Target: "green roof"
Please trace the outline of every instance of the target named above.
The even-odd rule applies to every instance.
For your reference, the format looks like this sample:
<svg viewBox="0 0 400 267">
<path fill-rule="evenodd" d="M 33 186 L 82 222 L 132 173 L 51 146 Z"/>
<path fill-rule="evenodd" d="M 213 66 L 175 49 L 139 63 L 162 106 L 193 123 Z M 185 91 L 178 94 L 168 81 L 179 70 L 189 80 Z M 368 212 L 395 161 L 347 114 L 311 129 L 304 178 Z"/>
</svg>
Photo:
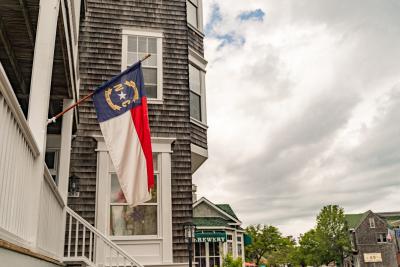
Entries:
<svg viewBox="0 0 400 267">
<path fill-rule="evenodd" d="M 238 218 L 229 204 L 216 204 L 216 206 L 234 218 L 238 220 L 239 220 Z"/>
<path fill-rule="evenodd" d="M 224 220 L 223 218 L 217 217 L 194 217 L 193 220 L 193 224 L 195 224 L 197 226 L 229 226 L 228 221 Z"/>
<path fill-rule="evenodd" d="M 356 214 L 345 214 L 345 218 L 347 222 L 349 229 L 353 229 L 357 228 L 360 223 L 365 219 L 368 214 L 368 212 L 364 212 L 366 213 Z"/>
</svg>

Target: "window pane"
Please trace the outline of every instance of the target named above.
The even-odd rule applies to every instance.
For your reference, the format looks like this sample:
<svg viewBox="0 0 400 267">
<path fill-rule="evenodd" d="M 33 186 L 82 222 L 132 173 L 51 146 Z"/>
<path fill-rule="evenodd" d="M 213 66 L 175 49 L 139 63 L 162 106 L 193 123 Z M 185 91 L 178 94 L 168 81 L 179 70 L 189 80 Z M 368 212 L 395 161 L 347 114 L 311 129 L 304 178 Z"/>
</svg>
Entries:
<svg viewBox="0 0 400 267">
<path fill-rule="evenodd" d="M 210 257 L 209 264 L 210 267 L 220 266 L 220 258 L 218 257 Z"/>
<path fill-rule="evenodd" d="M 144 62 L 148 63 L 145 65 L 150 66 L 157 67 L 157 54 L 151 54 L 151 56 Z"/>
<path fill-rule="evenodd" d="M 114 172 L 111 176 L 111 188 L 110 199 L 110 203 L 126 203 L 126 200 L 122 190 L 120 186 L 120 184 L 116 174 Z M 154 188 L 151 193 L 152 197 L 151 200 L 147 201 L 147 203 L 157 203 L 158 180 L 158 174 L 154 176 L 155 183 Z"/>
<path fill-rule="evenodd" d="M 126 200 L 122 191 L 116 174 L 114 173 L 112 174 L 111 175 L 111 190 L 110 199 L 110 203 L 126 203 Z"/>
<path fill-rule="evenodd" d="M 190 92 L 190 116 L 200 121 L 201 121 L 201 101 L 200 96 L 192 92 Z"/>
<path fill-rule="evenodd" d="M 238 244 L 237 246 L 238 256 L 241 257 L 242 257 L 242 248 L 241 244 Z"/>
<path fill-rule="evenodd" d="M 200 70 L 190 64 L 189 65 L 189 84 L 190 90 L 191 90 L 200 95 L 201 95 L 201 74 Z"/>
<path fill-rule="evenodd" d="M 145 68 L 144 66 L 143 71 L 144 80 L 145 84 L 151 84 L 156 85 L 157 83 L 157 69 L 153 68 Z"/>
<path fill-rule="evenodd" d="M 145 85 L 146 94 L 148 98 L 157 98 L 157 86 L 153 85 Z"/>
<path fill-rule="evenodd" d="M 227 242 L 227 250 L 228 254 L 234 255 L 233 254 L 233 246 L 231 242 Z"/>
<path fill-rule="evenodd" d="M 155 181 L 154 187 L 151 192 L 151 196 L 152 196 L 151 200 L 150 200 L 145 203 L 157 203 L 157 195 L 158 187 L 157 189 L 158 181 L 158 175 L 154 175 L 154 183 Z"/>
<path fill-rule="evenodd" d="M 208 243 L 209 245 L 209 255 L 212 256 L 219 256 L 219 243 L 217 242 L 212 242 Z"/>
<path fill-rule="evenodd" d="M 128 52 L 127 55 L 127 65 L 129 66 L 137 62 L 138 60 L 138 58 L 137 53 Z"/>
<path fill-rule="evenodd" d="M 137 52 L 137 36 L 129 36 L 128 39 L 128 51 L 131 52 Z"/>
<path fill-rule="evenodd" d="M 45 162 L 47 166 L 48 169 L 53 169 L 55 168 L 55 164 L 56 152 L 54 151 L 49 151 L 51 152 L 46 152 L 45 155 Z"/>
<path fill-rule="evenodd" d="M 158 154 L 156 153 L 154 153 L 152 154 L 153 158 L 153 166 L 154 172 L 157 172 L 158 170 Z"/>
<path fill-rule="evenodd" d="M 189 1 L 187 1 L 187 19 L 188 23 L 189 23 L 193 26 L 197 28 L 198 26 L 197 11 L 197 7 L 194 5 Z"/>
<path fill-rule="evenodd" d="M 156 54 L 157 52 L 157 39 L 155 38 L 148 38 L 148 48 L 147 52 L 150 53 L 152 53 Z"/>
<path fill-rule="evenodd" d="M 200 258 L 199 261 L 199 266 L 202 267 L 206 267 L 206 258 Z"/>
<path fill-rule="evenodd" d="M 140 37 L 139 35 L 138 40 L 138 44 L 139 48 L 138 51 L 144 53 L 148 52 L 147 51 L 147 38 L 145 37 Z"/>
<path fill-rule="evenodd" d="M 129 207 L 125 205 L 123 206 L 111 206 L 110 219 L 110 231 L 111 235 L 123 236 L 132 235 L 157 235 L 157 205 Z"/>
</svg>

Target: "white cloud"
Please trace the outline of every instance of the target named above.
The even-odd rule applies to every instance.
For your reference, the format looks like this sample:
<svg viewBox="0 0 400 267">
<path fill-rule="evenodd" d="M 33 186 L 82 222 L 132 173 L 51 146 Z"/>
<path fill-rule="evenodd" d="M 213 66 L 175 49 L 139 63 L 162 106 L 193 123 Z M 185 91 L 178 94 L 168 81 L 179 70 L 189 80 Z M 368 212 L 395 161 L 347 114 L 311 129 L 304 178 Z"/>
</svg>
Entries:
<svg viewBox="0 0 400 267">
<path fill-rule="evenodd" d="M 260 223 L 271 223 L 280 227 L 287 234 L 297 235 L 309 229 L 313 225 L 316 214 L 323 205 L 335 203 L 344 207 L 347 212 L 362 212 L 368 209 L 380 211 L 397 209 L 396 201 L 400 183 L 398 176 L 400 172 L 400 126 L 396 122 L 400 121 L 400 46 L 400 28 L 397 22 L 400 5 L 394 1 L 354 1 L 341 3 L 321 1 L 235 1 L 234 5 L 229 1 L 204 0 L 205 22 L 214 21 L 207 28 L 212 29 L 205 39 L 206 57 L 209 61 L 207 76 L 207 90 L 209 159 L 194 176 L 194 182 L 198 184 L 199 195 L 203 195 L 215 202 L 231 203 L 245 224 Z M 254 11 L 260 9 L 265 13 L 263 20 L 255 19 L 244 21 L 237 18 L 241 13 Z M 219 7 L 220 19 L 214 18 Z"/>
</svg>

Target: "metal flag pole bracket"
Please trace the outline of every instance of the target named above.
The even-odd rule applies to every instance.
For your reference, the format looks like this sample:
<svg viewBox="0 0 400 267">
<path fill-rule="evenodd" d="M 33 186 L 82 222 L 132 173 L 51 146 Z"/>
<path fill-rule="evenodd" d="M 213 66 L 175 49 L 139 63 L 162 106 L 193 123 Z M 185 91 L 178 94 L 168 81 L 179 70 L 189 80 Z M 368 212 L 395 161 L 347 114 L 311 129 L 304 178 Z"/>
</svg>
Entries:
<svg viewBox="0 0 400 267">
<path fill-rule="evenodd" d="M 94 95 L 95 91 L 93 91 L 93 92 L 80 99 L 74 104 L 70 106 L 61 112 L 49 119 L 48 118 L 47 125 L 48 125 L 52 123 L 55 123 L 58 118 L 62 116 L 67 112 L 74 108 Z M 152 54 L 148 54 L 145 56 L 136 63 L 135 64 L 142 62 L 148 59 L 151 55 Z"/>
</svg>

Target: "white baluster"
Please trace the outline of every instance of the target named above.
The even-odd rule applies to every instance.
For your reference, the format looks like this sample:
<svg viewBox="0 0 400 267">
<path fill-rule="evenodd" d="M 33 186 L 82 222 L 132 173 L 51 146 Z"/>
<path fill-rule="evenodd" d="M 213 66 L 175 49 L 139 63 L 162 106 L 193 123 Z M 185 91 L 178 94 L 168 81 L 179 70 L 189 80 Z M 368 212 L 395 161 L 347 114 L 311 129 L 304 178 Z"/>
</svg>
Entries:
<svg viewBox="0 0 400 267">
<path fill-rule="evenodd" d="M 71 253 L 70 254 L 71 250 L 71 241 L 72 225 L 72 215 L 69 215 L 69 229 L 68 244 L 68 257 L 70 257 Z"/>
</svg>

